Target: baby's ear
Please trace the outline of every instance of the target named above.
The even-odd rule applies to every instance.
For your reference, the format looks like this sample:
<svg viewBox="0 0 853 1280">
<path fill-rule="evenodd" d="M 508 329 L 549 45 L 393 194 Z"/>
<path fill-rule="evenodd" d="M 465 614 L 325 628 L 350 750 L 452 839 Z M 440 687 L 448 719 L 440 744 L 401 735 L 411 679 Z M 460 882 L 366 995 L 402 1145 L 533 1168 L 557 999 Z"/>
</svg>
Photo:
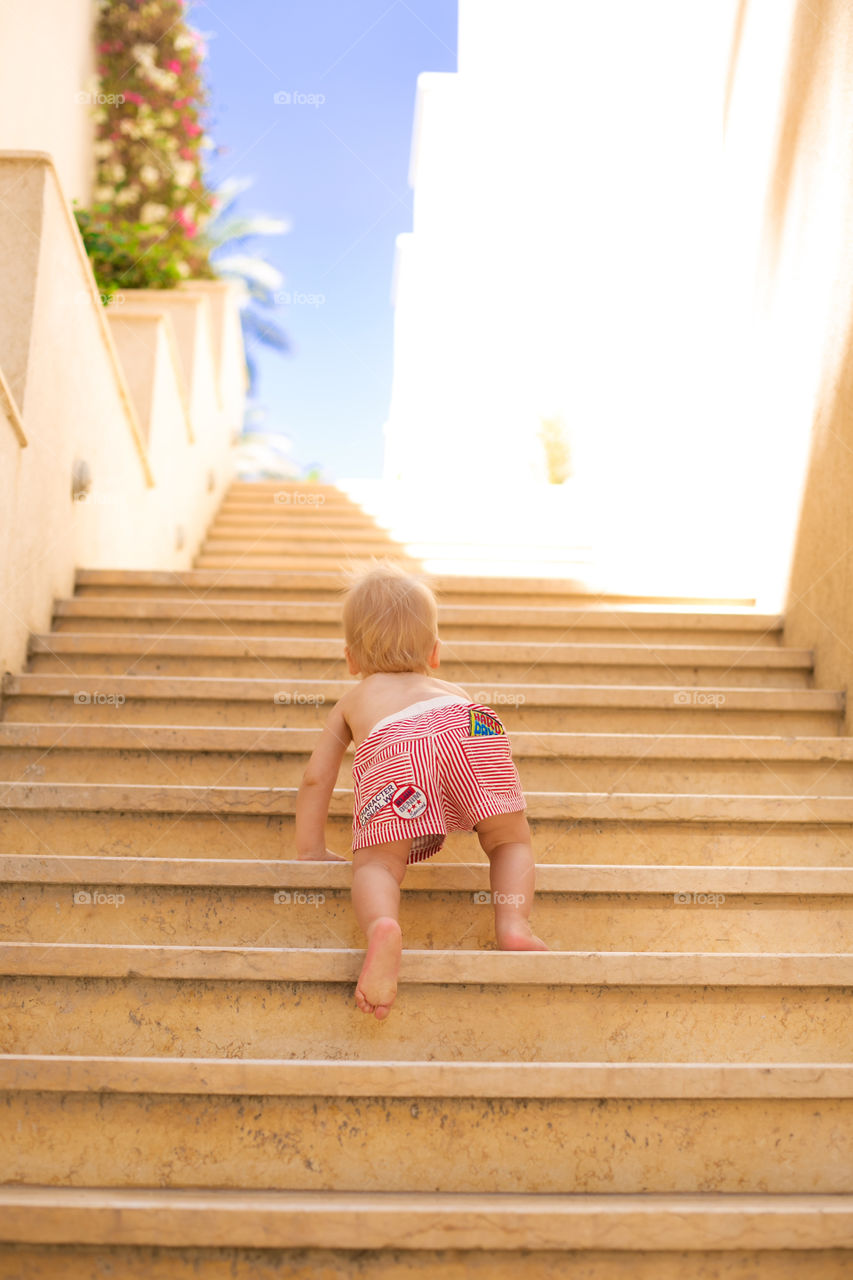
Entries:
<svg viewBox="0 0 853 1280">
<path fill-rule="evenodd" d="M 429 667 L 434 669 L 439 667 L 440 663 L 440 653 L 441 641 L 437 638 L 432 651 L 428 659 L 428 663 Z"/>
<path fill-rule="evenodd" d="M 357 663 L 352 656 L 348 647 L 345 644 L 344 649 L 345 658 L 347 663 L 348 670 L 351 675 L 355 675 L 359 674 L 359 668 Z"/>
</svg>

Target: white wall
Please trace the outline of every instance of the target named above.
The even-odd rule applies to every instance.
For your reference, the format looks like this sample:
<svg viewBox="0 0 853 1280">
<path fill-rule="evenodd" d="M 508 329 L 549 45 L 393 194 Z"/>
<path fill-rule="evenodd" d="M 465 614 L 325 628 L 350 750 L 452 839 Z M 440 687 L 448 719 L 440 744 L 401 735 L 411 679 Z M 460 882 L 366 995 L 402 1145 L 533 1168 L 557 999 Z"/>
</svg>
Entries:
<svg viewBox="0 0 853 1280">
<path fill-rule="evenodd" d="M 4 0 L 0 4 L 0 150 L 41 150 L 52 154 L 64 193 L 84 207 L 90 202 L 93 173 L 93 153 L 94 127 L 91 107 L 79 98 L 95 91 L 96 65 L 92 34 L 95 15 L 95 0 Z"/>
<path fill-rule="evenodd" d="M 779 344 L 757 337 L 764 322 L 755 289 L 768 178 L 784 85 L 795 0 L 753 0 L 734 87 L 725 149 L 722 124 L 738 6 L 735 0 L 525 0 L 460 0 L 459 73 L 420 78 L 412 160 L 415 206 L 413 234 L 401 238 L 396 269 L 395 377 L 386 432 L 386 476 L 421 482 L 455 466 L 472 478 L 498 484 L 541 477 L 542 457 L 536 435 L 541 417 L 561 413 L 571 436 L 575 478 L 593 515 L 588 533 L 600 561 L 633 586 L 653 572 L 656 587 L 777 596 L 783 581 L 808 431 L 808 376 L 799 383 L 797 403 L 766 393 Z M 817 348 L 803 358 L 817 369 Z"/>
</svg>

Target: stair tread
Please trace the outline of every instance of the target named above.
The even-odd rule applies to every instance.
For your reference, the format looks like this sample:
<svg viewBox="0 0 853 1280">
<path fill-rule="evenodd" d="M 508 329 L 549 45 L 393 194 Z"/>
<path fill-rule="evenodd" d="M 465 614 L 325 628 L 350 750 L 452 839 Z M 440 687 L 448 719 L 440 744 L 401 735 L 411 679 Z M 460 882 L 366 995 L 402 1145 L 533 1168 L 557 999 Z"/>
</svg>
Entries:
<svg viewBox="0 0 853 1280">
<path fill-rule="evenodd" d="M 0 941 L 0 969 L 13 992 L 14 1047 L 47 1051 L 0 1053 L 0 1089 L 29 1117 L 108 1107 L 124 1120 L 115 1145 L 153 1142 L 149 1108 L 230 1107 L 249 1094 L 267 1108 L 326 1113 L 384 1098 L 408 1118 L 408 1099 L 518 1099 L 512 1110 L 607 1106 L 668 1107 L 698 1118 L 702 1159 L 715 1160 L 702 1125 L 713 1110 L 795 1114 L 815 1137 L 813 1110 L 830 1117 L 853 1100 L 853 1069 L 838 1038 L 853 985 L 853 952 L 838 951 L 853 887 L 853 866 L 796 865 L 847 856 L 827 843 L 853 824 L 852 794 L 802 794 L 834 766 L 833 786 L 846 790 L 853 739 L 830 735 L 845 707 L 845 691 L 781 686 L 811 681 L 813 650 L 784 645 L 783 618 L 750 600 L 599 592 L 586 563 L 588 549 L 574 538 L 537 577 L 478 574 L 476 548 L 398 543 L 337 486 L 273 480 L 232 483 L 190 570 L 77 570 L 75 596 L 55 602 L 53 630 L 30 636 L 33 667 L 135 667 L 137 657 L 162 670 L 260 671 L 262 677 L 21 673 L 2 680 L 6 715 L 30 714 L 30 722 L 0 721 L 0 759 L 17 772 L 53 750 L 57 776 L 294 778 L 329 708 L 354 681 L 270 676 L 274 659 L 332 673 L 343 663 L 340 606 L 344 562 L 429 555 L 444 628 L 444 662 L 522 664 L 520 682 L 481 676 L 469 696 L 506 709 L 513 750 L 533 780 L 561 784 L 566 773 L 547 760 L 575 761 L 575 783 L 598 782 L 597 791 L 526 790 L 530 819 L 580 836 L 582 847 L 561 856 L 620 857 L 619 837 L 652 831 L 638 862 L 538 863 L 537 889 L 550 913 L 571 909 L 640 922 L 639 930 L 560 934 L 560 941 L 635 949 L 525 952 L 429 948 L 402 951 L 402 1004 L 431 1010 L 440 984 L 449 1016 L 476 1038 L 446 1045 L 441 1061 L 416 1017 L 385 1028 L 349 1008 L 364 956 L 354 934 L 305 930 L 298 914 L 280 927 L 295 945 L 216 945 L 223 923 L 250 915 L 271 889 L 333 889 L 335 912 L 352 883 L 352 864 L 255 857 L 248 831 L 263 835 L 257 852 L 293 854 L 294 786 L 18 781 L 3 784 L 4 828 L 28 853 L 0 853 L 0 883 L 26 941 Z M 40 1185 L 44 1182 L 126 1180 L 109 1165 L 77 1165 L 77 1136 L 65 1166 L 23 1161 L 15 1175 L 37 1184 L 0 1184 L 0 1241 L 46 1245 L 379 1250 L 715 1250 L 853 1249 L 853 1194 L 763 1194 L 764 1154 L 755 1152 L 746 1193 L 624 1193 L 646 1182 L 626 1179 L 610 1194 L 248 1189 L 240 1151 L 234 1189 L 194 1187 L 196 1165 L 185 1165 L 175 1188 L 136 1170 L 141 1187 Z M 418 917 L 466 912 L 460 897 L 489 887 L 489 864 L 476 846 L 450 842 L 450 853 L 479 860 L 415 864 L 402 887 Z M 655 928 L 664 895 L 703 893 L 733 898 L 728 911 L 666 936 Z M 129 916 L 110 926 L 47 885 L 131 886 Z M 417 1180 L 354 1166 L 331 1186 L 453 1186 L 416 1152 Z M 481 1011 L 507 1002 L 508 1015 L 527 1002 L 539 1059 L 523 1037 L 508 1050 Z M 266 1007 L 273 999 L 295 1022 L 233 1042 L 229 1009 Z M 631 778 L 644 792 L 604 790 L 621 771 L 592 761 L 651 762 Z M 192 910 L 211 913 L 202 933 L 173 909 L 188 896 L 169 886 L 202 888 Z M 498 1181 L 486 1172 L 468 1186 L 610 1186 L 609 1181 Z M 686 863 L 688 857 L 754 861 L 752 845 L 772 834 L 768 866 Z M 150 993 L 149 1015 L 175 1011 L 141 1036 L 124 1022 Z M 585 1002 L 581 1030 L 546 1025 L 564 1003 Z M 174 857 L 146 841 L 149 829 L 180 827 L 169 847 L 204 857 Z M 337 831 L 352 814 L 351 790 L 335 788 L 329 812 Z M 244 835 L 230 844 L 209 839 L 209 828 L 231 818 Z M 785 1187 L 847 1188 L 844 1180 L 814 1182 L 805 1165 Z M 782 928 L 801 907 L 818 911 L 807 934 Z M 713 1185 L 665 1169 L 656 1187 Z M 762 913 L 762 929 L 728 937 L 733 922 Z M 728 1043 L 723 1023 L 734 1009 L 747 1039 Z M 140 753 L 185 752 L 189 755 L 143 768 Z M 270 930 L 227 927 L 232 937 L 269 942 Z M 731 787 L 778 786 L 779 795 L 732 793 Z M 214 753 L 248 758 L 227 775 Z M 794 1037 L 777 1055 L 779 1031 L 793 1017 Z M 108 761 L 84 752 L 126 752 L 112 773 Z M 79 932 L 56 923 L 61 898 Z M 152 914 L 165 945 L 144 942 Z M 284 1177 L 284 1186 L 330 1185 L 322 1180 Z M 107 711 L 50 700 L 118 703 Z M 609 723 L 653 732 L 592 732 Z M 257 1049 L 268 1057 L 201 1056 Z M 772 1144 L 761 1124 L 743 1139 Z M 803 738 L 778 732 L 792 724 L 813 731 Z M 131 852 L 142 832 L 153 857 Z M 471 1102 L 434 1103 L 454 1115 Z M 585 732 L 532 731 L 541 723 Z M 308 727 L 254 727 L 255 719 Z M 652 864 L 667 851 L 678 863 Z"/>
<path fill-rule="evenodd" d="M 716 686 L 553 684 L 489 681 L 491 691 L 516 696 L 523 694 L 525 706 L 603 706 L 663 708 L 673 712 L 686 708 L 717 712 L 710 695 L 724 695 L 726 711 L 760 709 L 823 710 L 840 713 L 844 705 L 844 691 L 814 689 Z M 59 696 L 90 692 L 95 679 L 102 693 L 120 693 L 140 697 L 194 700 L 201 698 L 266 701 L 282 690 L 282 681 L 286 679 L 289 696 L 317 693 L 329 704 L 353 687 L 353 681 L 285 677 L 267 678 L 197 676 L 113 675 L 82 675 L 22 673 L 6 676 L 4 696 L 41 694 Z M 498 707 L 504 704 L 500 696 L 492 698 Z M 468 684 L 475 693 L 479 686 Z"/>
<path fill-rule="evenodd" d="M 523 606 L 509 605 L 489 606 L 439 603 L 439 622 L 474 624 L 482 622 L 496 623 L 504 616 L 509 622 L 527 621 L 532 624 L 620 626 L 629 621 L 632 628 L 671 626 L 678 629 L 709 627 L 720 628 L 729 622 L 736 631 L 744 629 L 771 633 L 782 629 L 783 618 L 777 614 L 759 613 L 747 607 L 725 607 L 697 610 L 692 606 L 628 604 L 618 606 L 589 604 L 581 608 L 556 605 Z M 141 616 L 215 617 L 220 616 L 265 620 L 302 619 L 340 623 L 340 608 L 338 602 L 239 600 L 212 598 L 177 601 L 173 598 L 79 596 L 56 600 L 53 611 L 58 616 L 121 616 L 125 613 Z"/>
<path fill-rule="evenodd" d="M 723 1193 L 563 1194 L 313 1191 L 16 1186 L 0 1186 L 0 1240 L 177 1246 L 311 1247 L 373 1249 L 653 1249 L 821 1249 L 853 1247 L 853 1196 L 834 1194 L 727 1194 Z"/>
<path fill-rule="evenodd" d="M 514 757 L 592 759 L 608 758 L 637 760 L 669 759 L 687 762 L 702 760 L 762 762 L 853 762 L 853 738 L 808 736 L 794 738 L 777 735 L 682 735 L 509 731 Z M 111 725 L 99 723 L 0 721 L 0 747 L 53 747 L 65 750 L 107 748 L 134 750 L 238 751 L 245 754 L 272 752 L 310 754 L 320 737 L 320 728 L 151 725 Z"/>
<path fill-rule="evenodd" d="M 813 655 L 810 649 L 762 646 L 646 644 L 583 644 L 565 641 L 542 642 L 466 641 L 444 641 L 443 656 L 445 663 L 458 658 L 474 662 L 543 662 L 602 666 L 607 665 L 718 666 L 725 669 L 737 667 L 812 669 Z M 291 657 L 316 657 L 344 662 L 342 641 L 334 638 L 249 636 L 196 636 L 66 631 L 36 634 L 30 637 L 30 653 L 155 654 L 180 656 Z"/>
<path fill-rule="evenodd" d="M 543 792 L 526 791 L 527 809 L 530 818 L 622 820 L 767 823 L 853 823 L 853 796 L 774 795 L 645 793 Z M 3 799 L 6 809 L 58 809 L 95 811 L 137 810 L 149 812 L 218 812 L 294 815 L 297 787 L 276 787 L 86 783 L 3 782 Z M 351 816 L 352 803 L 350 790 L 334 789 L 329 808 L 329 816 Z"/>
<path fill-rule="evenodd" d="M 853 1097 L 853 1063 L 715 1063 L 404 1061 L 349 1059 L 301 1059 L 130 1057 L 122 1055 L 0 1054 L 0 1090 L 154 1093 L 211 1093 L 308 1096 L 381 1097 L 555 1097 L 742 1098 L 746 1097 L 805 1098 Z"/>
<path fill-rule="evenodd" d="M 112 857 L 106 855 L 42 854 L 35 855 L 0 853 L 0 882 L 60 884 L 93 882 L 103 887 L 115 884 L 222 886 L 347 889 L 351 886 L 352 864 L 275 859 Z M 788 897 L 853 894 L 853 867 L 590 864 L 583 865 L 539 863 L 536 872 L 537 893 L 605 893 L 610 895 L 655 894 L 695 891 L 698 883 L 703 893 L 760 894 Z M 409 867 L 401 892 L 471 892 L 488 888 L 489 868 L 485 857 L 481 862 L 417 864 Z"/>
<path fill-rule="evenodd" d="M 346 583 L 340 570 L 303 570 L 265 569 L 231 570 L 226 577 L 219 569 L 196 569 L 178 571 L 131 569 L 117 570 L 81 568 L 77 570 L 76 579 L 78 585 L 182 585 L 195 588 L 247 586 L 290 589 L 295 588 L 326 587 L 335 591 Z M 589 592 L 584 585 L 561 579 L 434 574 L 430 576 L 435 591 L 448 593 L 457 592 L 475 595 L 500 590 L 510 594 L 529 594 L 533 592 L 549 595 L 574 595 L 581 586 L 580 595 L 595 600 L 603 599 L 601 592 Z M 754 599 L 710 600 L 706 597 L 672 597 L 670 604 L 734 607 L 754 608 Z M 652 602 L 660 603 L 659 598 L 651 597 Z"/>
<path fill-rule="evenodd" d="M 403 949 L 400 973 L 400 983 L 563 985 L 853 986 L 853 953 L 657 952 L 519 952 L 430 950 L 414 951 Z M 119 977 L 132 976 L 300 982 L 355 982 L 363 965 L 363 950 L 341 948 L 294 948 L 241 946 L 177 945 L 4 941 L 0 943 L 0 973 L 74 977 Z"/>
</svg>

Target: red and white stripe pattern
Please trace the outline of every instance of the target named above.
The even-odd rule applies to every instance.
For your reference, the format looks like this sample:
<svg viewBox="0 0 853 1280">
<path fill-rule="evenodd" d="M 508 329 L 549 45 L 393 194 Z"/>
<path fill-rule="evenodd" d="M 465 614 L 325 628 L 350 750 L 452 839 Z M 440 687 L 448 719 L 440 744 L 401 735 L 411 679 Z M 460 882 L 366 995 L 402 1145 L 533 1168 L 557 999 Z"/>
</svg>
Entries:
<svg viewBox="0 0 853 1280">
<path fill-rule="evenodd" d="M 408 863 L 423 861 L 441 849 L 448 831 L 470 831 L 482 818 L 525 809 L 525 800 L 505 729 L 493 710 L 478 703 L 445 702 L 410 715 L 405 708 L 400 718 L 383 720 L 358 747 L 353 762 L 354 801 L 353 850 L 403 839 L 414 840 Z"/>
</svg>

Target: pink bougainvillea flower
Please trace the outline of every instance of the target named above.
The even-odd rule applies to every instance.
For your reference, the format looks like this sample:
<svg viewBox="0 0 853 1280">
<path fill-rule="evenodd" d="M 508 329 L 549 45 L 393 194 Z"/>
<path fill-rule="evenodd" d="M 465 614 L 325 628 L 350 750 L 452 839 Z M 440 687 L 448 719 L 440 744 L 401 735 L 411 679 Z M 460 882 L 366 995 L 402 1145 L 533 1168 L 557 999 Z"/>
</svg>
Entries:
<svg viewBox="0 0 853 1280">
<path fill-rule="evenodd" d="M 182 227 L 189 238 L 194 238 L 197 232 L 197 225 L 187 215 L 185 209 L 181 208 L 176 212 L 176 220 Z"/>
<path fill-rule="evenodd" d="M 192 121 L 185 118 L 182 121 L 185 133 L 189 137 L 195 137 L 201 134 L 202 130 L 200 126 Z"/>
<path fill-rule="evenodd" d="M 124 99 L 137 105 L 143 104 L 144 100 L 142 96 L 134 91 L 126 90 L 124 93 Z"/>
<path fill-rule="evenodd" d="M 173 59 L 166 63 L 166 69 L 171 72 L 178 73 L 182 70 L 182 63 L 176 59 Z"/>
</svg>

